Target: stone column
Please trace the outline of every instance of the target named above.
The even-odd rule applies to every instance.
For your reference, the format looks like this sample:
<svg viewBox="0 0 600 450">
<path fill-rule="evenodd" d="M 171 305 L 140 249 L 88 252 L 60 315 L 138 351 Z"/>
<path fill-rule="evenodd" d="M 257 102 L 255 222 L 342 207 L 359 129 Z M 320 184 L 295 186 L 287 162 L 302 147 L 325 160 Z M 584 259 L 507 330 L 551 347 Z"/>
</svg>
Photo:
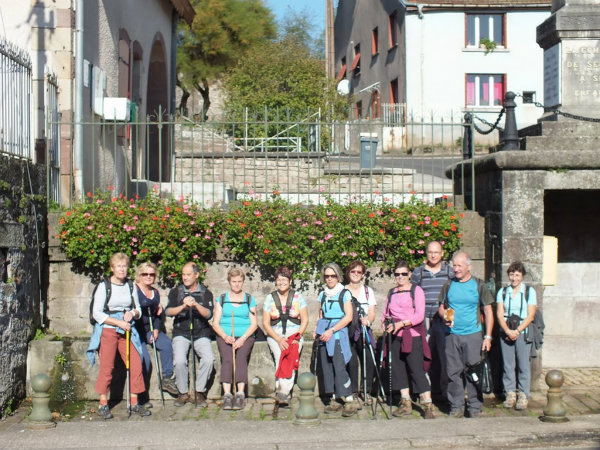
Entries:
<svg viewBox="0 0 600 450">
<path fill-rule="evenodd" d="M 563 111 L 573 114 L 596 117 L 600 117 L 600 0 L 572 0 L 567 3 L 563 0 L 553 0 L 551 16 L 537 27 L 537 42 L 544 50 L 544 104 L 548 107 L 558 107 Z"/>
</svg>

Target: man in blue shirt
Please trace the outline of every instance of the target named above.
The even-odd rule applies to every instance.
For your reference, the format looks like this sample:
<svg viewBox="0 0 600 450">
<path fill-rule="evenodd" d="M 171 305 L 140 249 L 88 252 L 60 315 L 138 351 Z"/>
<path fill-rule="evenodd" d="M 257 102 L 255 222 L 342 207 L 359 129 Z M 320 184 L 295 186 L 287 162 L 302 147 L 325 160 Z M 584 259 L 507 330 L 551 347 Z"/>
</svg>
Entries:
<svg viewBox="0 0 600 450">
<path fill-rule="evenodd" d="M 445 350 L 448 381 L 447 394 L 451 408 L 450 417 L 462 417 L 464 413 L 464 403 L 465 385 L 468 393 L 467 410 L 469 417 L 477 417 L 481 415 L 483 400 L 482 395 L 470 379 L 464 375 L 468 365 L 473 365 L 481 360 L 481 350 L 491 350 L 493 319 L 492 304 L 494 300 L 491 294 L 483 282 L 471 274 L 472 262 L 468 254 L 464 252 L 460 252 L 453 256 L 452 262 L 455 278 L 446 283 L 440 292 L 439 303 L 439 315 L 445 320 L 447 327 L 447 332 L 445 340 Z M 481 308 L 485 318 L 485 334 L 482 338 Z M 454 320 L 447 320 L 446 313 L 451 308 L 454 312 Z"/>
</svg>

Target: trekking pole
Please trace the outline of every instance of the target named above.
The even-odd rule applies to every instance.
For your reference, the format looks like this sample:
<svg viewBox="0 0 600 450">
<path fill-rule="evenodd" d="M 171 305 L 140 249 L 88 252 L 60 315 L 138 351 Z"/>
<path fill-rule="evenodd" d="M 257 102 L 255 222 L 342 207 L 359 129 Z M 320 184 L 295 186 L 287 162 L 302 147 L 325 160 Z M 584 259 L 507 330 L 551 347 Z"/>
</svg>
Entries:
<svg viewBox="0 0 600 450">
<path fill-rule="evenodd" d="M 363 389 L 363 404 L 367 405 L 367 383 L 366 368 L 367 364 L 366 363 L 366 326 L 363 324 L 361 324 L 362 332 L 362 367 Z"/>
<path fill-rule="evenodd" d="M 152 336 L 152 341 L 154 356 L 155 368 L 158 380 L 158 383 L 163 409 L 165 408 L 165 404 L 164 395 L 162 387 L 162 382 L 161 369 L 157 355 L 157 351 L 156 346 L 154 335 L 154 329 L 151 310 L 151 306 L 148 306 L 148 315 L 150 324 L 150 328 Z"/>
<path fill-rule="evenodd" d="M 126 401 L 128 416 L 129 418 L 131 415 L 130 390 L 130 331 L 126 329 L 126 359 L 125 363 L 126 369 Z"/>
<path fill-rule="evenodd" d="M 369 346 L 369 350 L 374 369 L 375 374 L 378 387 L 376 394 L 375 403 L 372 407 L 373 413 L 373 420 L 376 420 L 376 416 L 377 406 L 381 405 L 383 414 L 387 420 L 392 419 L 387 413 L 385 409 L 385 404 L 381 401 L 385 399 L 385 393 L 382 382 L 380 371 L 382 360 L 380 360 L 379 366 L 377 364 L 372 342 L 371 341 L 368 333 L 367 332 L 366 337 Z M 381 393 L 381 400 L 379 394 L 379 393 Z"/>
<path fill-rule="evenodd" d="M 236 351 L 234 346 L 235 342 L 232 345 L 233 368 L 233 378 L 232 376 L 233 392 L 234 396 L 238 395 L 237 394 L 237 385 L 235 380 L 236 376 Z M 232 307 L 231 320 L 232 336 L 235 339 L 234 313 L 233 306 Z"/>
<path fill-rule="evenodd" d="M 393 404 L 392 397 L 393 397 L 392 392 L 392 360 L 391 349 L 392 333 L 388 332 L 388 349 L 387 347 L 388 355 L 387 353 L 388 359 L 389 381 L 389 409 L 390 417 L 392 414 L 392 402 Z"/>
<path fill-rule="evenodd" d="M 196 357 L 194 345 L 193 332 L 193 311 L 191 306 L 189 311 L 190 319 L 190 338 L 192 358 L 192 382 L 193 386 L 194 404 L 194 408 L 197 408 L 196 384 Z"/>
</svg>

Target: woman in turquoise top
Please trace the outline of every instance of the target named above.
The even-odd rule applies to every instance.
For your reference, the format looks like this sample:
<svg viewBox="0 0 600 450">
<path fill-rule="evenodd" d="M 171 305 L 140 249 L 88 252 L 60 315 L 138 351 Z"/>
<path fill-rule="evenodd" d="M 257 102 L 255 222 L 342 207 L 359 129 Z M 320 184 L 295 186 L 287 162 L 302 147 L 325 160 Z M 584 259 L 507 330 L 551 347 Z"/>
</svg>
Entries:
<svg viewBox="0 0 600 450">
<path fill-rule="evenodd" d="M 214 306 L 213 321 L 213 328 L 216 334 L 216 338 L 221 360 L 221 373 L 220 377 L 224 392 L 223 401 L 223 409 L 242 409 L 245 404 L 245 397 L 244 390 L 248 380 L 248 362 L 254 342 L 254 333 L 257 329 L 256 300 L 242 289 L 245 278 L 244 272 L 238 268 L 231 268 L 228 273 L 228 280 L 230 287 L 230 291 L 219 296 Z M 231 384 L 235 382 L 234 389 L 235 399 L 231 391 Z"/>
<path fill-rule="evenodd" d="M 506 394 L 505 407 L 523 410 L 527 408 L 530 391 L 530 364 L 531 342 L 527 342 L 525 338 L 527 328 L 534 319 L 537 305 L 535 290 L 522 282 L 526 273 L 524 265 L 518 261 L 510 264 L 507 271 L 510 281 L 510 285 L 499 290 L 497 296 L 497 305 L 496 312 L 500 329 L 500 338 L 503 361 L 503 383 Z"/>
</svg>

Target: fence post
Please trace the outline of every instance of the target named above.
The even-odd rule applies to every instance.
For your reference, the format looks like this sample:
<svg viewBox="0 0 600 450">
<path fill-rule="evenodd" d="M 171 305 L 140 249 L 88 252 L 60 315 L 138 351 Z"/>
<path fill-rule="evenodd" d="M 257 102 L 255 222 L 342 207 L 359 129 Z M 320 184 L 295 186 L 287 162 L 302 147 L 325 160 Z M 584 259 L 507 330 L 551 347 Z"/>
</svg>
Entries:
<svg viewBox="0 0 600 450">
<path fill-rule="evenodd" d="M 464 121 L 463 128 L 464 126 L 463 141 L 463 160 L 470 159 L 473 157 L 473 142 L 472 137 L 473 129 L 472 125 L 473 121 L 472 113 L 468 112 L 464 114 Z"/>
<path fill-rule="evenodd" d="M 505 96 L 504 106 L 505 112 L 505 124 L 503 136 L 503 142 L 501 150 L 519 150 L 519 143 L 518 132 L 516 122 L 515 110 L 516 104 L 514 100 L 516 96 L 514 92 L 508 91 Z"/>
</svg>

